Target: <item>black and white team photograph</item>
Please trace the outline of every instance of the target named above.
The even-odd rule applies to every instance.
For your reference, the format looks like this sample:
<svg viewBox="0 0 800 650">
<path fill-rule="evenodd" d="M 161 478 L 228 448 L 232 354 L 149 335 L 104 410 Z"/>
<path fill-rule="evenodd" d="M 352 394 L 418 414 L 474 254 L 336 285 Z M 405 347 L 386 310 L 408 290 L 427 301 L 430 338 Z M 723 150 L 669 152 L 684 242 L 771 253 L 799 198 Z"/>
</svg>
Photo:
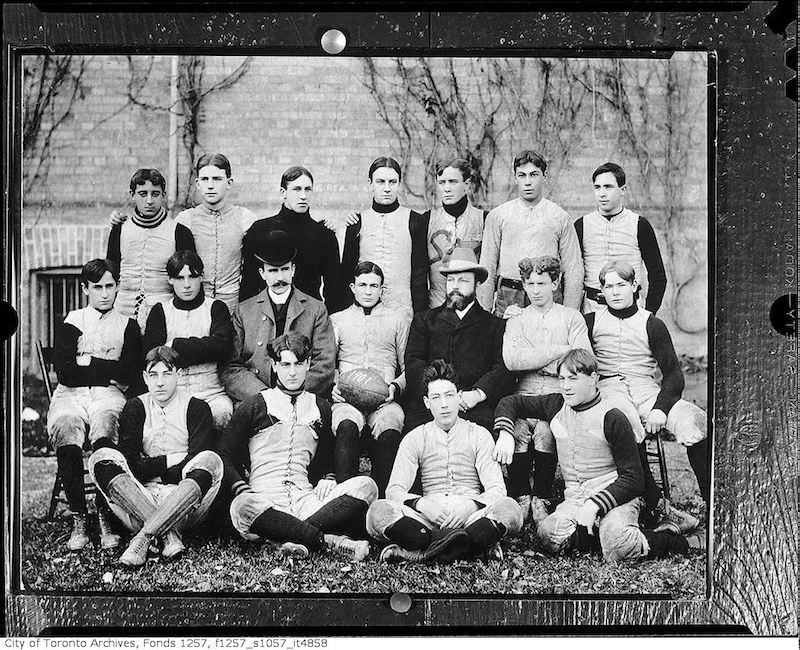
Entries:
<svg viewBox="0 0 800 650">
<path fill-rule="evenodd" d="M 41 593 L 368 594 L 611 595 L 704 599 L 712 505 L 709 250 L 709 57 L 702 51 L 677 51 L 670 57 L 388 57 L 214 56 L 183 54 L 32 54 L 23 56 L 20 364 L 22 391 L 19 472 L 22 590 Z"/>
</svg>

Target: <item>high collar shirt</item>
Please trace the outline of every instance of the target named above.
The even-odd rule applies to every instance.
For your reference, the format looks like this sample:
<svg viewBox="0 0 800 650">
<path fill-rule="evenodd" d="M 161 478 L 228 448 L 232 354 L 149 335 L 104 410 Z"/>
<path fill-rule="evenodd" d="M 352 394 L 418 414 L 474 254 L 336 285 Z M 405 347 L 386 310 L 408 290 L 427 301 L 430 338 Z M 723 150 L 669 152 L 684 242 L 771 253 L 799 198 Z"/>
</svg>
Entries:
<svg viewBox="0 0 800 650">
<path fill-rule="evenodd" d="M 411 294 L 411 264 L 412 242 L 409 226 L 411 212 L 409 208 L 398 205 L 397 209 L 388 213 L 378 212 L 371 208 L 361 213 L 361 226 L 359 236 L 359 262 L 367 260 L 378 264 L 384 272 L 385 277 L 382 301 L 391 308 L 405 311 L 410 318 L 413 313 Z"/>
<path fill-rule="evenodd" d="M 152 458 L 163 455 L 180 454 L 182 458 L 188 453 L 189 433 L 187 422 L 187 412 L 191 395 L 183 390 L 178 390 L 170 401 L 164 405 L 159 404 L 149 392 L 138 397 L 144 406 L 145 418 L 142 433 L 142 450 L 145 456 Z"/>
<path fill-rule="evenodd" d="M 337 347 L 337 366 L 340 374 L 356 368 L 370 368 L 379 372 L 387 383 L 394 381 L 402 391 L 405 387 L 405 366 L 404 357 L 411 319 L 403 311 L 390 309 L 380 301 L 367 315 L 360 305 L 354 304 L 344 310 L 331 315 Z"/>
<path fill-rule="evenodd" d="M 543 197 L 535 206 L 530 206 L 519 197 L 495 208 L 487 215 L 481 252 L 480 263 L 489 271 L 488 280 L 478 287 L 478 299 L 484 308 L 491 311 L 498 277 L 520 280 L 518 263 L 521 259 L 549 255 L 560 259 L 563 273 L 563 305 L 579 310 L 581 304 L 584 272 L 579 242 L 570 216 L 560 206 Z"/>
<path fill-rule="evenodd" d="M 387 499 L 401 503 L 421 496 L 438 495 L 457 495 L 467 497 L 485 506 L 492 505 L 507 495 L 500 466 L 493 458 L 494 442 L 489 432 L 478 425 L 459 418 L 449 431 L 445 431 L 432 422 L 421 425 L 406 435 L 400 444 L 386 492 Z M 423 494 L 415 494 L 410 491 L 419 470 Z"/>
<path fill-rule="evenodd" d="M 276 305 L 282 305 L 286 303 L 290 299 L 291 295 L 291 290 L 283 292 L 285 293 L 279 294 L 275 293 L 272 289 L 268 289 L 268 293 L 271 301 Z"/>
<path fill-rule="evenodd" d="M 454 310 L 459 320 L 463 319 L 470 309 L 475 303 L 474 299 L 473 301 L 468 304 L 465 308 L 461 310 L 455 309 Z"/>
<path fill-rule="evenodd" d="M 228 204 L 220 210 L 210 209 L 202 204 L 179 213 L 175 220 L 189 228 L 194 236 L 196 251 L 203 261 L 205 266 L 203 281 L 205 296 L 222 300 L 231 311 L 237 304 L 241 279 L 242 253 L 242 245 L 245 234 L 257 219 L 256 215 L 246 208 Z"/>
<path fill-rule="evenodd" d="M 543 312 L 530 305 L 518 315 L 507 320 L 503 343 L 503 358 L 508 369 L 518 373 L 518 382 L 517 391 L 522 392 L 534 391 L 539 379 L 545 377 L 557 380 L 557 360 L 569 349 L 579 348 L 591 351 L 587 328 L 584 318 L 577 310 L 553 303 L 547 311 Z"/>
</svg>

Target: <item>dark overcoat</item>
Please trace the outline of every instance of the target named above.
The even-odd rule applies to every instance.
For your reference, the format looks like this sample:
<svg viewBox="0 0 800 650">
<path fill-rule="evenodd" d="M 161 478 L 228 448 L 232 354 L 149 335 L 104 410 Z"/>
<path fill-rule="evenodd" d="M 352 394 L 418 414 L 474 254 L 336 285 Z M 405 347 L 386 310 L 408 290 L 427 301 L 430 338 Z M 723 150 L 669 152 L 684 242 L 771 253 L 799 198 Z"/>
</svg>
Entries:
<svg viewBox="0 0 800 650">
<path fill-rule="evenodd" d="M 458 377 L 460 390 L 481 389 L 486 395 L 487 399 L 476 407 L 483 416 L 480 423 L 484 426 L 492 419 L 493 410 L 500 398 L 513 392 L 515 381 L 513 374 L 507 368 L 502 357 L 502 346 L 505 321 L 484 310 L 477 301 L 460 320 L 453 309 L 445 305 L 416 314 L 411 324 L 405 356 L 408 401 L 407 406 L 407 429 L 430 418 L 422 400 L 422 382 L 424 368 L 434 360 L 440 358 L 453 365 Z"/>
</svg>

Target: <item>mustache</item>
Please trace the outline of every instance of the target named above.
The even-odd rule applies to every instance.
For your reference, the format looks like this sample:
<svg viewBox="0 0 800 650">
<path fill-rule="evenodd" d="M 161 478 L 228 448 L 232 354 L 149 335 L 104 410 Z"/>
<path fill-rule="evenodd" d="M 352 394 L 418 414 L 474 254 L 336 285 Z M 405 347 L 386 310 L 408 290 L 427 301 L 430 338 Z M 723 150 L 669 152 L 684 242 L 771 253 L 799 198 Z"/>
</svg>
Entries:
<svg viewBox="0 0 800 650">
<path fill-rule="evenodd" d="M 467 303 L 472 301 L 475 297 L 474 293 L 465 294 L 456 289 L 447 294 L 448 305 L 452 307 L 454 306 L 461 310 Z"/>
<path fill-rule="evenodd" d="M 278 280 L 270 286 L 276 287 L 280 287 L 289 286 L 288 282 L 282 280 Z"/>
<path fill-rule="evenodd" d="M 469 298 L 473 297 L 475 294 L 474 292 L 466 294 L 461 292 L 460 290 L 454 289 L 446 295 L 450 298 L 454 297 Z"/>
</svg>

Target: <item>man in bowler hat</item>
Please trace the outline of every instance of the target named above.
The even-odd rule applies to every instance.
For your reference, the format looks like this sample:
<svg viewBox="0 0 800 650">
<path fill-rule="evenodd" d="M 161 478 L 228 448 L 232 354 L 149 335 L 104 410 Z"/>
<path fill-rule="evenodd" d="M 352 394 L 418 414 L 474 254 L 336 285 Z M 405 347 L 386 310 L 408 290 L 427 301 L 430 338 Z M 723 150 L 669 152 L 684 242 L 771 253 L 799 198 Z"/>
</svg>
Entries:
<svg viewBox="0 0 800 650">
<path fill-rule="evenodd" d="M 424 368 L 436 359 L 442 359 L 453 366 L 456 373 L 461 417 L 492 430 L 494 409 L 499 399 L 513 391 L 515 379 L 502 360 L 504 321 L 483 309 L 476 299 L 476 287 L 486 280 L 488 273 L 486 268 L 478 264 L 474 251 L 470 248 L 461 247 L 455 249 L 446 263 L 438 271 L 446 278 L 446 301 L 443 305 L 416 314 L 411 324 L 405 356 L 408 402 L 405 429 L 409 431 L 432 418 L 422 399 L 425 393 L 423 378 Z"/>
<path fill-rule="evenodd" d="M 228 394 L 236 403 L 272 386 L 272 368 L 267 352 L 267 344 L 284 333 L 295 332 L 305 335 L 312 344 L 310 367 L 305 386 L 309 392 L 328 397 L 333 386 L 336 348 L 333 328 L 327 310 L 322 302 L 298 290 L 293 284 L 296 268 L 294 261 L 297 251 L 290 241 L 289 235 L 284 230 L 272 230 L 259 234 L 254 254 L 259 263 L 258 273 L 266 285 L 258 294 L 240 303 L 233 311 L 234 343 L 232 355 L 221 371 L 221 378 Z"/>
</svg>

